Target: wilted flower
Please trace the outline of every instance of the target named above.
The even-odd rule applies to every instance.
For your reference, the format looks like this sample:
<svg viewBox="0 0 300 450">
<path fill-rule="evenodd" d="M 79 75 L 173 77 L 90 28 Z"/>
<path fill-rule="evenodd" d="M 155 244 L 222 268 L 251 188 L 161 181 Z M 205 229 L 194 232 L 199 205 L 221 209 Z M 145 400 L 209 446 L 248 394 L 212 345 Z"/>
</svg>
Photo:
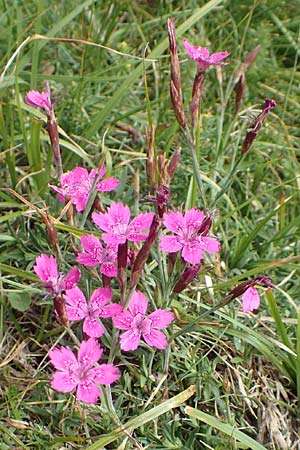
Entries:
<svg viewBox="0 0 300 450">
<path fill-rule="evenodd" d="M 208 237 L 207 236 L 211 223 L 210 216 L 205 216 L 202 211 L 194 208 L 193 209 L 186 211 L 184 215 L 180 212 L 175 212 L 171 211 L 164 215 L 164 224 L 167 229 L 175 233 L 175 236 L 162 236 L 159 245 L 160 249 L 168 253 L 174 253 L 182 249 L 182 258 L 187 262 L 194 264 L 198 264 L 204 257 L 203 251 L 210 253 L 215 253 L 220 251 L 220 244 L 216 239 Z"/>
<path fill-rule="evenodd" d="M 96 367 L 95 365 L 102 355 L 103 350 L 95 339 L 90 338 L 86 341 L 83 341 L 80 346 L 77 359 L 69 347 L 65 347 L 55 348 L 48 353 L 50 359 L 52 363 L 57 370 L 53 375 L 51 383 L 51 387 L 57 391 L 66 393 L 72 391 L 77 387 L 76 395 L 77 399 L 86 403 L 95 404 L 101 395 L 101 391 L 97 384 L 105 385 L 114 383 L 120 377 L 118 369 L 111 364 L 102 364 Z"/>
<path fill-rule="evenodd" d="M 241 295 L 242 295 L 242 312 L 251 312 L 259 308 L 260 302 L 260 298 L 257 289 L 253 286 L 257 285 L 261 285 L 261 286 L 274 288 L 274 286 L 271 282 L 271 277 L 260 276 L 262 277 L 257 277 L 246 281 L 241 283 L 232 290 L 228 296 L 231 300 Z"/>
<path fill-rule="evenodd" d="M 49 186 L 58 193 L 60 201 L 64 201 L 71 198 L 71 202 L 75 205 L 77 211 L 83 211 L 86 207 L 96 176 L 97 178 L 95 189 L 100 192 L 112 191 L 112 190 L 116 189 L 120 181 L 112 177 L 99 181 L 105 174 L 106 170 L 103 165 L 101 169 L 92 169 L 90 173 L 85 168 L 77 167 L 61 176 L 60 178 L 61 188 L 51 185 Z"/>
<path fill-rule="evenodd" d="M 93 213 L 92 218 L 94 222 L 99 228 L 105 232 L 102 236 L 105 243 L 111 245 L 125 244 L 126 240 L 137 242 L 145 240 L 149 234 L 144 231 L 150 227 L 154 213 L 147 213 L 141 214 L 136 217 L 130 222 L 130 211 L 129 207 L 122 204 L 113 202 L 109 208 L 107 214 L 99 213 Z"/>
<path fill-rule="evenodd" d="M 142 337 L 148 345 L 161 349 L 165 349 L 168 344 L 166 337 L 163 333 L 157 330 L 166 328 L 174 319 L 174 316 L 172 312 L 161 309 L 155 311 L 147 316 L 145 315 L 147 310 L 148 302 L 146 298 L 140 291 L 136 291 L 132 297 L 128 307 L 128 311 L 124 311 L 120 314 L 113 317 L 114 326 L 118 329 L 127 330 L 125 333 L 121 334 L 121 349 L 125 351 L 134 350 L 138 348 L 140 341 Z"/>
<path fill-rule="evenodd" d="M 79 253 L 76 258 L 76 261 L 83 265 L 87 267 L 93 267 L 100 264 L 100 273 L 109 277 L 115 277 L 117 274 L 117 268 L 115 264 L 117 259 L 117 252 L 115 247 L 111 246 L 103 247 L 100 241 L 96 236 L 90 235 L 83 235 L 80 239 L 81 244 L 86 253 Z"/>
<path fill-rule="evenodd" d="M 44 287 L 50 294 L 54 296 L 70 289 L 76 286 L 79 281 L 80 277 L 80 270 L 76 267 L 72 268 L 67 275 L 63 275 L 63 273 L 59 272 L 56 260 L 53 256 L 49 256 L 45 254 L 42 254 L 36 258 L 36 264 L 33 268 L 35 272 L 38 276 L 42 282 Z"/>
<path fill-rule="evenodd" d="M 68 290 L 64 296 L 66 303 L 66 310 L 69 320 L 72 321 L 84 320 L 83 326 L 83 330 L 88 336 L 96 338 L 102 336 L 105 330 L 98 319 L 101 318 L 109 318 L 121 312 L 123 308 L 118 304 L 108 304 L 111 300 L 113 295 L 110 288 L 99 288 L 94 291 L 89 302 L 87 302 L 83 293 L 77 286 L 73 289 Z"/>
</svg>

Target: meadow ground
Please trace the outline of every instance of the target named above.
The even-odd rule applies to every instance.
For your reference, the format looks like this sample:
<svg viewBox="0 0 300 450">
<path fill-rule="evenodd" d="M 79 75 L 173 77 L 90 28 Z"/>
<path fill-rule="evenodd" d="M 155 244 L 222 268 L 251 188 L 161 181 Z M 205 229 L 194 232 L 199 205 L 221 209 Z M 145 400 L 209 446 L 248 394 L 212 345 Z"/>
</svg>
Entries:
<svg viewBox="0 0 300 450">
<path fill-rule="evenodd" d="M 0 449 L 134 449 L 295 450 L 300 448 L 299 421 L 300 396 L 299 215 L 300 12 L 298 0 L 268 0 L 94 1 L 49 2 L 42 0 L 21 2 L 4 0 L 1 7 L 0 122 L 1 147 L 0 290 Z M 136 351 L 121 352 L 110 320 L 100 341 L 106 349 L 102 362 L 113 361 L 121 373 L 120 380 L 104 388 L 101 398 L 95 405 L 78 402 L 74 393 L 61 393 L 49 387 L 53 371 L 47 353 L 56 346 L 69 346 L 76 350 L 76 343 L 83 338 L 79 321 L 65 328 L 53 314 L 53 299 L 46 294 L 33 269 L 38 254 L 56 255 L 60 271 L 66 273 L 74 264 L 81 267 L 80 287 L 88 293 L 103 285 L 98 271 L 75 263 L 83 233 L 101 234 L 91 219 L 92 198 L 83 212 L 68 212 L 49 185 L 60 185 L 46 128 L 45 111 L 24 103 L 28 90 L 43 90 L 47 79 L 58 124 L 64 173 L 79 165 L 90 170 L 105 163 L 107 176 L 120 179 L 118 189 L 100 195 L 105 212 L 113 200 L 129 206 L 133 215 L 155 210 L 155 184 L 168 184 L 166 164 L 181 149 L 180 159 L 169 186 L 172 195 L 165 207 L 175 211 L 196 208 L 212 214 L 212 234 L 221 244 L 221 253 L 206 254 L 197 277 L 181 293 L 171 293 L 184 266 L 179 256 L 172 274 L 168 257 L 154 242 L 137 287 L 150 300 L 151 310 L 165 308 L 173 312 L 175 319 L 165 333 L 170 343 L 165 351 L 142 343 Z M 175 17 L 185 117 L 190 124 L 189 105 L 197 66 L 184 49 L 182 39 L 215 52 L 229 51 L 228 65 L 208 68 L 201 97 L 201 112 L 192 137 L 182 131 L 172 108 L 169 87 L 171 74 L 167 19 Z M 272 277 L 273 289 L 257 286 L 262 303 L 256 312 L 242 312 L 241 297 L 227 296 L 241 282 L 263 276 Z M 277 106 L 270 111 L 250 148 L 242 155 L 243 140 L 267 99 L 273 99 Z M 117 280 L 111 284 L 115 301 L 121 296 Z M 256 48 L 252 61 L 245 66 L 245 59 Z M 133 264 L 127 264 L 128 283 Z M 58 232 L 58 244 L 50 240 Z M 140 247 L 134 243 L 135 255 Z"/>
</svg>

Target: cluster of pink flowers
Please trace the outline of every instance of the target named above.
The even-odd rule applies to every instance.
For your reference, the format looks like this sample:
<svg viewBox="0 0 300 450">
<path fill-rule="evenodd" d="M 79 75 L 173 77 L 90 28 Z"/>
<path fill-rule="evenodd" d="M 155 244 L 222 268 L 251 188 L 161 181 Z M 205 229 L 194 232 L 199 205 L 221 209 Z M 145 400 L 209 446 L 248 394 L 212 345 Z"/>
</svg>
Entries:
<svg viewBox="0 0 300 450">
<path fill-rule="evenodd" d="M 93 223 L 101 230 L 103 244 L 99 238 L 91 234 L 85 234 L 80 239 L 82 251 L 77 253 L 76 261 L 87 268 L 99 266 L 101 274 L 109 279 L 108 286 L 95 288 L 88 300 L 78 285 L 82 273 L 76 266 L 65 275 L 58 270 L 58 265 L 54 257 L 43 254 L 37 257 L 33 269 L 40 279 L 45 290 L 55 299 L 58 306 L 56 310 L 57 315 L 65 314 L 67 318 L 65 323 L 83 321 L 82 329 L 85 337 L 79 348 L 77 358 L 69 347 L 54 348 L 49 353 L 49 357 L 56 370 L 52 377 L 51 386 L 58 391 L 66 393 L 76 390 L 77 399 L 87 403 L 96 403 L 101 393 L 99 386 L 114 383 L 120 376 L 119 370 L 112 364 L 97 364 L 104 352 L 98 341 L 107 329 L 102 321 L 110 318 L 115 328 L 123 331 L 120 336 L 120 348 L 124 351 L 132 351 L 138 348 L 142 340 L 151 347 L 162 350 L 169 346 L 166 336 L 161 330 L 165 330 L 174 320 L 173 312 L 163 309 L 157 309 L 147 314 L 148 300 L 142 292 L 136 289 L 140 275 L 152 245 L 157 237 L 161 227 L 165 227 L 167 233 L 160 236 L 159 249 L 169 254 L 178 254 L 185 268 L 175 284 L 173 293 L 179 293 L 197 276 L 206 253 L 213 254 L 220 252 L 221 246 L 217 238 L 209 236 L 213 218 L 199 209 L 193 208 L 184 212 L 170 210 L 166 212 L 170 192 L 168 188 L 168 196 L 160 194 L 162 199 L 157 196 L 158 215 L 151 212 L 140 214 L 131 220 L 131 213 L 129 207 L 119 202 L 112 202 L 106 212 L 93 212 L 91 216 Z M 86 210 L 92 191 L 103 192 L 112 191 L 118 187 L 120 181 L 115 178 L 104 178 L 106 171 L 105 166 L 89 171 L 82 167 L 76 167 L 71 171 L 64 173 L 60 164 L 60 186 L 50 185 L 62 202 L 71 201 L 78 213 Z M 228 64 L 222 60 L 229 56 L 229 52 L 221 52 L 210 55 L 208 49 L 192 45 L 185 39 L 183 44 L 190 57 L 197 63 L 198 70 L 194 85 L 194 104 L 198 107 L 205 71 L 211 66 Z M 130 280 L 130 298 L 125 302 L 112 302 L 113 292 L 109 286 L 112 278 L 117 277 L 122 298 L 121 284 L 125 282 L 123 270 L 128 260 L 128 241 L 137 244 L 145 241 L 133 265 L 134 276 Z M 248 312 L 258 308 L 260 300 L 255 285 L 272 286 L 268 277 L 257 277 L 234 288 L 229 295 L 230 300 L 242 295 L 243 311 Z M 42 108 L 50 118 L 55 116 L 50 98 L 50 89 L 47 81 L 45 92 L 29 91 L 25 99 L 28 104 Z M 186 125 L 186 121 L 182 118 L 182 124 Z"/>
</svg>

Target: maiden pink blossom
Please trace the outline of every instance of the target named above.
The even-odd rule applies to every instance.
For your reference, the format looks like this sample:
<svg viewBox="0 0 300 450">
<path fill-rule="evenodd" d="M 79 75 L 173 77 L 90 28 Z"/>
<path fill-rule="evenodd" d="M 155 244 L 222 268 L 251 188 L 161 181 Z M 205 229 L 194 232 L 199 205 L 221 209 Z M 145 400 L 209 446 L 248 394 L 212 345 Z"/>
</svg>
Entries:
<svg viewBox="0 0 300 450">
<path fill-rule="evenodd" d="M 137 242 L 145 240 L 148 236 L 149 233 L 144 231 L 149 228 L 153 219 L 154 213 L 147 213 L 141 214 L 136 217 L 130 222 L 130 211 L 129 207 L 122 204 L 113 202 L 109 208 L 107 214 L 99 213 L 93 213 L 92 218 L 94 222 L 99 228 L 105 232 L 102 236 L 105 243 L 109 245 L 115 245 L 124 244 L 127 240 Z"/>
<path fill-rule="evenodd" d="M 256 277 L 252 279 L 244 281 L 234 288 L 232 290 L 229 294 L 229 297 L 231 300 L 241 295 L 242 295 L 242 312 L 251 312 L 259 308 L 260 302 L 260 297 L 258 291 L 254 286 L 258 285 L 269 288 L 273 288 L 275 287 L 271 282 L 271 278 L 266 276 L 259 276 L 261 277 Z"/>
<path fill-rule="evenodd" d="M 120 336 L 121 345 L 121 349 L 125 351 L 134 350 L 138 348 L 141 338 L 143 338 L 147 344 L 159 349 L 165 349 L 168 344 L 166 337 L 163 333 L 157 330 L 166 328 L 174 319 L 173 313 L 163 309 L 159 309 L 146 316 L 148 301 L 141 291 L 136 291 L 133 295 L 128 307 L 128 311 L 124 311 L 120 314 L 113 317 L 114 326 L 118 329 L 128 330 Z"/>
<path fill-rule="evenodd" d="M 62 175 L 60 179 L 61 186 L 60 188 L 52 185 L 49 186 L 59 194 L 59 200 L 62 202 L 70 198 L 72 202 L 75 206 L 77 211 L 82 211 L 86 208 L 91 191 L 96 177 L 97 177 L 97 182 L 95 188 L 97 191 L 102 192 L 111 191 L 117 188 L 120 181 L 112 177 L 100 181 L 105 174 L 106 170 L 104 166 L 100 169 L 92 169 L 89 173 L 86 168 L 76 167 L 72 170 Z"/>
<path fill-rule="evenodd" d="M 47 80 L 45 83 L 46 86 L 45 89 L 46 90 L 41 92 L 34 90 L 29 91 L 26 95 L 25 100 L 26 103 L 32 106 L 39 107 L 45 110 L 46 114 L 49 115 L 53 109 L 53 106 L 51 102 L 50 95 L 50 90 L 49 83 Z"/>
<path fill-rule="evenodd" d="M 73 321 L 84 320 L 83 326 L 83 330 L 88 336 L 96 338 L 102 336 L 105 330 L 99 320 L 99 318 L 109 318 L 121 312 L 123 308 L 118 304 L 114 304 L 106 305 L 111 301 L 113 294 L 111 288 L 99 288 L 94 291 L 89 302 L 88 303 L 82 291 L 77 286 L 73 289 L 68 290 L 64 296 L 66 303 L 66 310 L 69 321 Z"/>
<path fill-rule="evenodd" d="M 193 264 L 198 264 L 204 257 L 204 252 L 213 253 L 220 252 L 220 243 L 215 239 L 207 236 L 210 227 L 207 218 L 210 216 L 205 216 L 202 211 L 194 208 L 193 209 L 186 211 L 184 215 L 180 212 L 175 212 L 171 211 L 164 215 L 164 224 L 167 229 L 175 233 L 175 236 L 165 236 L 161 237 L 159 245 L 160 249 L 168 253 L 173 253 L 182 250 L 182 258 L 187 262 Z"/>
<path fill-rule="evenodd" d="M 95 365 L 102 355 L 103 350 L 95 339 L 90 338 L 86 341 L 83 341 L 80 346 L 77 359 L 69 347 L 65 347 L 55 348 L 48 353 L 50 360 L 57 371 L 54 372 L 51 383 L 51 387 L 57 391 L 66 393 L 72 391 L 77 387 L 76 398 L 86 403 L 95 404 L 101 395 L 101 391 L 97 384 L 107 385 L 112 383 L 119 379 L 120 376 L 117 368 L 111 364 L 102 364 L 96 367 Z"/>
<path fill-rule="evenodd" d="M 197 62 L 198 70 L 205 71 L 209 66 L 214 65 L 227 65 L 227 62 L 222 62 L 222 60 L 226 58 L 231 54 L 226 51 L 224 52 L 219 52 L 209 55 L 209 49 L 198 46 L 191 45 L 185 38 L 182 42 L 185 48 L 191 59 Z"/>
<path fill-rule="evenodd" d="M 252 286 L 251 286 L 243 293 L 242 298 L 242 311 L 245 312 L 251 312 L 259 308 L 260 302 L 260 297 L 258 292 L 257 289 Z"/>
<path fill-rule="evenodd" d="M 117 276 L 117 268 L 115 264 L 117 259 L 117 252 L 115 247 L 111 246 L 103 247 L 101 243 L 97 237 L 92 235 L 85 235 L 80 238 L 81 244 L 85 252 L 79 253 L 76 258 L 76 261 L 83 265 L 87 267 L 93 267 L 100 264 L 100 273 L 107 276 L 111 278 Z"/>
<path fill-rule="evenodd" d="M 58 266 L 56 260 L 53 256 L 49 256 L 45 254 L 42 254 L 36 258 L 36 264 L 33 268 L 35 272 L 38 276 L 42 282 L 44 287 L 53 295 L 56 295 L 64 291 L 66 291 L 75 287 L 79 281 L 80 277 L 80 270 L 75 267 L 70 270 L 65 277 L 62 273 L 58 271 Z"/>
</svg>

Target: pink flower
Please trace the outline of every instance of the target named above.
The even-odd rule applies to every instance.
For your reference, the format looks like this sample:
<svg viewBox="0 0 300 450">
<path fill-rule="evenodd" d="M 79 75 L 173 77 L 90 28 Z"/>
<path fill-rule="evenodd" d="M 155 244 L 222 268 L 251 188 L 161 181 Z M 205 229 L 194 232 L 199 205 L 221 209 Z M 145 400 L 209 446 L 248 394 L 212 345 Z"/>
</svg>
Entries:
<svg viewBox="0 0 300 450">
<path fill-rule="evenodd" d="M 159 245 L 160 249 L 168 253 L 173 253 L 182 250 L 182 258 L 187 262 L 193 264 L 197 264 L 204 258 L 203 251 L 210 253 L 215 253 L 220 251 L 220 243 L 215 239 L 206 236 L 210 228 L 209 221 L 202 211 L 193 208 L 193 209 L 186 211 L 184 215 L 180 212 L 175 212 L 171 211 L 164 215 L 164 225 L 177 236 L 162 236 Z"/>
<path fill-rule="evenodd" d="M 233 299 L 241 295 L 242 295 L 242 312 L 251 312 L 259 307 L 260 303 L 260 299 L 259 294 L 257 290 L 254 286 L 256 285 L 260 285 L 264 287 L 271 288 L 275 287 L 271 282 L 271 277 L 262 276 L 256 277 L 250 280 L 244 281 L 234 288 L 232 290 L 229 294 L 229 298 Z"/>
<path fill-rule="evenodd" d="M 114 325 L 117 329 L 128 330 L 121 335 L 121 349 L 125 351 L 134 350 L 138 347 L 142 336 L 148 345 L 161 349 L 165 349 L 168 344 L 167 340 L 164 334 L 157 330 L 166 328 L 174 319 L 173 313 L 160 308 L 147 316 L 145 316 L 148 304 L 148 300 L 146 298 L 140 291 L 136 291 L 133 295 L 128 307 L 129 311 L 124 311 L 113 318 Z"/>
<path fill-rule="evenodd" d="M 96 175 L 99 181 L 105 175 L 106 170 L 104 166 L 100 170 L 96 169 L 92 169 L 90 173 L 85 168 L 77 167 L 61 176 L 60 180 L 61 188 L 51 185 L 49 186 L 59 194 L 59 200 L 63 202 L 67 198 L 71 198 L 72 203 L 76 206 L 76 210 L 80 212 L 86 208 L 86 207 Z M 96 183 L 95 190 L 102 192 L 111 191 L 117 188 L 119 181 L 115 178 L 111 177 Z"/>
<path fill-rule="evenodd" d="M 111 245 L 117 245 L 125 243 L 127 240 L 136 242 L 145 240 L 149 234 L 144 231 L 149 228 L 153 219 L 154 213 L 149 213 L 141 214 L 136 217 L 129 223 L 130 219 L 130 210 L 128 206 L 125 206 L 121 203 L 117 203 L 113 202 L 110 207 L 107 214 L 99 213 L 93 213 L 92 218 L 95 224 L 102 230 L 106 232 L 102 236 L 105 243 Z"/>
<path fill-rule="evenodd" d="M 102 355 L 103 351 L 98 342 L 91 338 L 81 343 L 78 353 L 78 361 L 69 347 L 65 347 L 55 348 L 48 353 L 50 359 L 56 370 L 53 375 L 51 383 L 51 387 L 57 391 L 66 393 L 71 391 L 77 387 L 76 398 L 84 402 L 95 404 L 101 395 L 101 391 L 97 385 L 98 383 L 103 385 L 110 384 L 118 380 L 120 376 L 117 368 L 111 364 L 102 364 L 95 367 L 95 365 Z"/>
<path fill-rule="evenodd" d="M 259 308 L 260 303 L 260 299 L 259 294 L 256 288 L 255 288 L 251 286 L 243 293 L 242 298 L 242 311 L 245 312 L 251 312 Z"/>
<path fill-rule="evenodd" d="M 97 265 L 101 265 L 100 272 L 108 277 L 115 277 L 117 274 L 117 268 L 115 264 L 117 257 L 117 252 L 114 246 L 108 246 L 104 248 L 98 238 L 92 235 L 85 235 L 80 238 L 81 244 L 86 253 L 79 253 L 77 256 L 76 261 L 83 265 L 87 267 L 93 267 Z"/>
<path fill-rule="evenodd" d="M 99 288 L 94 291 L 89 302 L 87 302 L 83 292 L 77 287 L 74 288 L 67 291 L 63 298 L 67 301 L 66 308 L 69 321 L 75 321 L 84 319 L 83 330 L 88 336 L 96 338 L 102 336 L 105 331 L 98 318 L 108 318 L 120 313 L 123 309 L 121 305 L 117 304 L 106 305 L 111 301 L 113 295 L 110 288 Z"/>
<path fill-rule="evenodd" d="M 182 41 L 185 48 L 191 59 L 197 62 L 198 68 L 200 70 L 205 71 L 209 66 L 214 65 L 225 65 L 229 63 L 225 62 L 221 62 L 221 60 L 225 59 L 231 54 L 226 51 L 224 52 L 220 52 L 209 55 L 209 49 L 201 47 L 192 45 L 185 39 Z"/>
<path fill-rule="evenodd" d="M 45 91 L 39 92 L 35 90 L 32 90 L 27 93 L 25 97 L 25 102 L 30 105 L 32 106 L 39 107 L 45 110 L 46 114 L 49 115 L 53 109 L 53 106 L 51 102 L 50 95 L 50 91 L 49 82 L 47 81 L 45 82 L 46 88 L 45 86 Z"/>
<path fill-rule="evenodd" d="M 33 268 L 35 272 L 38 276 L 42 282 L 44 287 L 53 295 L 57 295 L 63 291 L 66 291 L 76 286 L 79 281 L 80 277 L 80 270 L 75 267 L 70 270 L 65 277 L 61 272 L 58 272 L 58 268 L 56 260 L 53 256 L 49 256 L 45 254 L 42 254 L 36 258 L 36 264 Z"/>
</svg>

